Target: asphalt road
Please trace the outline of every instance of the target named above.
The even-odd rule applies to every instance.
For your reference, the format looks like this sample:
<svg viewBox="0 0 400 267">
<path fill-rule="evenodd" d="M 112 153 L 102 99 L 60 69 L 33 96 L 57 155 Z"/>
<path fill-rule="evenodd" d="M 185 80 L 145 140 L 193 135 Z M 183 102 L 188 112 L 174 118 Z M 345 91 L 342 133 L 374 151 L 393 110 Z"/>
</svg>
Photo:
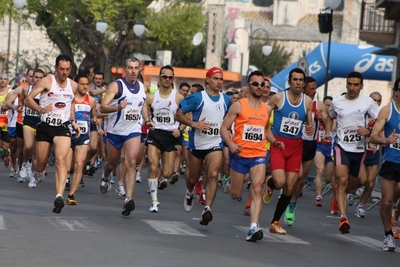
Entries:
<svg viewBox="0 0 400 267">
<path fill-rule="evenodd" d="M 28 183 L 17 183 L 15 178 L 8 178 L 9 169 L 1 165 L 0 173 L 0 266 L 97 266 L 202 266 L 327 266 L 393 266 L 400 261 L 398 253 L 382 252 L 383 231 L 377 207 L 367 212 L 366 218 L 362 219 L 353 216 L 355 207 L 349 207 L 348 214 L 351 225 L 350 234 L 343 235 L 338 231 L 339 217 L 330 215 L 330 201 L 326 195 L 323 201 L 323 207 L 314 207 L 314 191 L 309 190 L 300 198 L 296 214 L 295 224 L 289 227 L 280 221 L 289 234 L 282 236 L 269 233 L 268 228 L 278 197 L 278 192 L 275 192 L 272 202 L 268 205 L 264 204 L 260 224 L 264 231 L 264 239 L 255 243 L 246 242 L 245 237 L 250 223 L 249 218 L 243 215 L 244 202 L 234 201 L 219 188 L 215 203 L 212 208 L 214 219 L 207 227 L 199 224 L 202 207 L 196 201 L 194 209 L 191 213 L 187 213 L 181 208 L 186 188 L 181 175 L 179 182 L 159 192 L 160 209 L 158 213 L 150 213 L 148 209 L 151 203 L 150 196 L 147 192 L 147 170 L 143 171 L 142 179 L 144 183 L 136 185 L 135 194 L 136 208 L 128 218 L 121 215 L 124 198 L 117 196 L 114 186 L 108 194 L 102 195 L 99 190 L 100 170 L 92 177 L 84 176 L 85 187 L 79 189 L 76 195 L 78 206 L 65 206 L 61 214 L 52 214 L 52 206 L 55 195 L 54 186 L 54 167 L 49 167 L 49 175 L 34 189 L 28 188 Z M 248 189 L 243 190 L 243 199 L 247 197 Z"/>
</svg>

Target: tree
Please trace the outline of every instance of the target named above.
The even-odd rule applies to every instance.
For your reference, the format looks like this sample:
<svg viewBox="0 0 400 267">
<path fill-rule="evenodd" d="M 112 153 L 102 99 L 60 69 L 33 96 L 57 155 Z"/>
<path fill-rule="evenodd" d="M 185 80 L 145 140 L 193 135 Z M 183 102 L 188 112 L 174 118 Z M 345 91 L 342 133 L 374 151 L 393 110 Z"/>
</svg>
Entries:
<svg viewBox="0 0 400 267">
<path fill-rule="evenodd" d="M 69 55 L 74 59 L 74 55 L 79 52 L 83 52 L 82 64 L 93 64 L 97 70 L 101 70 L 108 74 L 112 66 L 119 64 L 132 53 L 140 42 L 154 41 L 162 49 L 168 49 L 174 47 L 180 47 L 179 53 L 190 54 L 191 50 L 190 43 L 191 38 L 197 31 L 202 30 L 206 18 L 202 11 L 202 6 L 198 4 L 184 3 L 180 0 L 172 2 L 159 12 L 145 8 L 150 4 L 151 0 L 121 0 L 117 2 L 112 0 L 53 0 L 49 1 L 35 0 L 28 0 L 27 5 L 18 17 L 26 20 L 31 17 L 38 26 L 45 28 L 49 39 L 59 48 L 60 53 Z M 18 16 L 11 0 L 6 0 L 4 5 L 0 5 L 0 19 L 10 14 L 16 19 Z M 136 37 L 133 32 L 133 26 L 139 18 L 140 14 L 147 29 L 147 35 L 141 38 Z M 103 16 L 103 10 L 105 19 L 108 25 L 108 31 L 103 35 L 96 31 L 95 24 Z M 77 67 L 74 62 L 71 74 L 75 74 Z"/>
<path fill-rule="evenodd" d="M 273 76 L 277 73 L 284 69 L 285 67 L 289 65 L 291 56 L 292 56 L 292 52 L 287 52 L 284 47 L 276 42 L 271 43 L 273 48 L 272 53 L 268 56 L 263 55 L 262 51 L 262 47 L 265 43 L 261 41 L 259 42 L 254 42 L 250 49 L 250 65 L 256 66 L 264 75 L 269 76 Z"/>
</svg>

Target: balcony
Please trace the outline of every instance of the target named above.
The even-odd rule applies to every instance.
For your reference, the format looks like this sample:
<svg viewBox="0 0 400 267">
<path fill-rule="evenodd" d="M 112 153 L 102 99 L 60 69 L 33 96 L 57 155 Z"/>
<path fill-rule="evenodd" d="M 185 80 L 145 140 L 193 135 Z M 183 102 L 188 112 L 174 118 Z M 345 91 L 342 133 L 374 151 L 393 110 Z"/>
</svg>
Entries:
<svg viewBox="0 0 400 267">
<path fill-rule="evenodd" d="M 364 41 L 372 45 L 381 46 L 379 47 L 387 46 L 395 44 L 395 20 L 387 20 L 385 16 L 385 9 L 379 8 L 375 8 L 378 6 L 374 3 L 367 3 L 363 2 L 362 6 L 361 21 L 360 28 L 359 32 L 360 34 L 359 38 Z"/>
</svg>

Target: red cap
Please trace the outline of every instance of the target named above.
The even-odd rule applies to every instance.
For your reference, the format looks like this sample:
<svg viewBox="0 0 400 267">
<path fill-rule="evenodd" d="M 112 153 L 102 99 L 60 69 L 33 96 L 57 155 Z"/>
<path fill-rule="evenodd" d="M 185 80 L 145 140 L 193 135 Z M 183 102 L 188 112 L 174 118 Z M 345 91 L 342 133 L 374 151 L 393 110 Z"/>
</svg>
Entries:
<svg viewBox="0 0 400 267">
<path fill-rule="evenodd" d="M 215 74 L 219 74 L 217 73 L 223 74 L 223 73 L 222 69 L 221 69 L 217 67 L 212 67 L 214 68 L 209 69 L 206 74 L 207 79 L 208 78 Z"/>
</svg>

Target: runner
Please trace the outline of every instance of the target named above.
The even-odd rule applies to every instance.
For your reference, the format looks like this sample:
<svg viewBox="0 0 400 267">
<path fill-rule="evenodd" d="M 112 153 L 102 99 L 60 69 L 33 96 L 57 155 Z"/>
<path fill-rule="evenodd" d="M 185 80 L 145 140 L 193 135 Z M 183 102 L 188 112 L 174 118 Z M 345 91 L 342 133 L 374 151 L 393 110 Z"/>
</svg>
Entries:
<svg viewBox="0 0 400 267">
<path fill-rule="evenodd" d="M 51 147 L 53 145 L 54 152 L 56 159 L 56 166 L 55 179 L 56 195 L 53 212 L 59 214 L 64 206 L 63 194 L 67 177 L 67 168 L 66 159 L 71 143 L 71 123 L 79 138 L 80 131 L 76 122 L 74 106 L 72 104 L 77 87 L 76 83 L 68 78 L 72 65 L 72 59 L 67 55 L 61 55 L 56 58 L 55 71 L 55 75 L 49 75 L 39 81 L 24 101 L 27 107 L 41 114 L 41 121 L 37 124 L 36 141 L 37 141 L 35 166 L 34 167 L 36 171 L 35 176 L 37 182 L 41 182 L 44 178 L 44 173 L 48 160 Z M 36 104 L 35 97 L 40 94 L 40 105 Z"/>
<path fill-rule="evenodd" d="M 106 194 L 111 188 L 110 179 L 112 175 L 112 171 L 116 168 L 120 157 L 121 149 L 124 148 L 126 173 L 125 178 L 125 194 L 126 196 L 123 207 L 122 216 L 128 216 L 135 208 L 135 203 L 133 199 L 136 177 L 136 164 L 140 148 L 141 127 L 142 117 L 141 119 L 142 108 L 146 98 L 145 87 L 138 79 L 140 68 L 138 59 L 133 57 L 126 60 L 124 69 L 125 73 L 125 78 L 120 79 L 110 84 L 105 96 L 100 106 L 100 112 L 108 114 L 107 135 L 107 162 L 104 167 L 102 178 L 100 182 L 100 190 L 102 194 Z"/>
<path fill-rule="evenodd" d="M 387 106 L 383 107 L 379 114 L 376 122 L 371 133 L 370 142 L 377 144 L 386 144 L 382 158 L 384 162 L 382 164 L 379 173 L 381 180 L 381 197 L 380 214 L 384 229 L 383 250 L 386 251 L 395 251 L 396 245 L 391 225 L 391 219 L 392 205 L 396 197 L 400 194 L 399 190 L 400 174 L 400 131 L 399 127 L 400 123 L 400 78 L 398 78 L 394 84 L 393 92 L 394 96 L 392 101 Z M 384 137 L 380 136 L 382 131 L 384 131 Z"/>
<path fill-rule="evenodd" d="M 171 66 L 167 65 L 160 69 L 159 79 L 160 87 L 154 94 L 149 94 L 145 102 L 143 109 L 143 117 L 149 130 L 148 136 L 146 141 L 149 164 L 148 182 L 152 203 L 149 212 L 158 212 L 159 207 L 159 203 L 157 195 L 157 187 L 161 190 L 167 187 L 168 183 L 167 181 L 173 173 L 174 163 L 176 159 L 176 152 L 180 136 L 179 123 L 174 118 L 179 104 L 184 97 L 173 89 L 174 71 Z M 161 159 L 161 174 L 163 178 L 157 181 L 157 177 L 159 170 L 159 163 Z M 149 113 L 150 109 L 152 112 L 152 117 Z"/>
<path fill-rule="evenodd" d="M 189 148 L 190 152 L 189 159 L 189 169 L 190 177 L 186 177 L 187 192 L 186 192 L 183 205 L 185 211 L 190 212 L 193 208 L 193 202 L 194 188 L 203 171 L 203 162 L 204 164 L 204 182 L 203 186 L 206 188 L 205 195 L 205 207 L 202 213 L 200 221 L 200 225 L 207 225 L 213 218 L 211 207 L 214 201 L 217 190 L 217 178 L 218 172 L 222 163 L 222 139 L 220 135 L 220 127 L 230 103 L 229 97 L 221 93 L 223 81 L 223 72 L 220 68 L 214 67 L 207 71 L 206 76 L 206 90 L 199 93 L 192 94 L 181 101 L 180 106 L 175 116 L 176 120 L 183 124 L 191 127 L 189 142 Z M 188 119 L 184 114 L 192 111 L 192 120 Z"/>
<path fill-rule="evenodd" d="M 268 127 L 268 122 L 267 105 L 260 99 L 264 91 L 265 83 L 263 74 L 258 71 L 253 71 L 248 78 L 248 84 L 249 92 L 246 97 L 231 105 L 221 127 L 221 135 L 224 141 L 230 150 L 229 156 L 230 160 L 230 191 L 232 199 L 238 199 L 241 195 L 246 176 L 249 173 L 251 181 L 250 191 L 249 193 L 252 197 L 252 203 L 250 209 L 250 228 L 247 234 L 246 240 L 253 242 L 263 239 L 263 234 L 262 230 L 259 226 L 259 218 L 262 207 L 262 184 L 264 183 L 266 171 L 266 130 Z M 232 141 L 230 129 L 234 123 L 234 136 Z M 271 131 L 269 129 L 269 139 L 273 138 Z"/>
<path fill-rule="evenodd" d="M 334 147 L 334 156 L 336 180 L 337 184 L 336 198 L 341 216 L 339 226 L 339 231 L 343 234 L 349 233 L 350 224 L 346 215 L 346 192 L 351 192 L 357 188 L 365 184 L 367 178 L 363 164 L 365 156 L 366 142 L 366 136 L 371 133 L 367 128 L 366 114 L 370 114 L 374 120 L 378 115 L 380 108 L 371 98 L 360 94 L 363 87 L 363 78 L 361 73 L 357 72 L 350 72 L 347 78 L 347 94 L 341 96 L 334 99 L 329 110 L 329 114 L 325 121 L 325 127 L 331 130 L 332 123 L 332 119 L 336 118 L 337 122 L 337 135 Z M 328 140 L 330 137 L 328 132 L 323 140 Z"/>
</svg>

